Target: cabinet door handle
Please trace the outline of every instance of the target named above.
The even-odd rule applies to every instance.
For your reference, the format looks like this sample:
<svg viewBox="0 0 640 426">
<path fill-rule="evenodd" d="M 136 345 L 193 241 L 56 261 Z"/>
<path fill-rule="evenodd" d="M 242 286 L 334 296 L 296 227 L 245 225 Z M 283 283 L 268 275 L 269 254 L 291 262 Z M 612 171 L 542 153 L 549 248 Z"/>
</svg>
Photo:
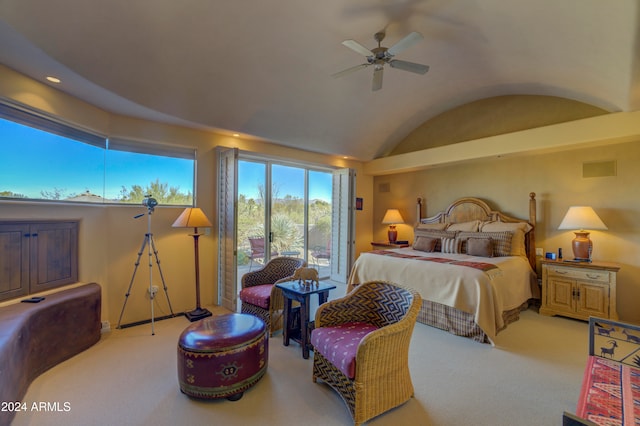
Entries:
<svg viewBox="0 0 640 426">
<path fill-rule="evenodd" d="M 567 271 L 559 270 L 555 270 L 555 273 L 560 274 L 566 274 L 569 272 Z"/>
<path fill-rule="evenodd" d="M 595 279 L 599 278 L 601 276 L 598 274 L 591 274 L 587 273 L 586 275 L 588 278 Z"/>
</svg>

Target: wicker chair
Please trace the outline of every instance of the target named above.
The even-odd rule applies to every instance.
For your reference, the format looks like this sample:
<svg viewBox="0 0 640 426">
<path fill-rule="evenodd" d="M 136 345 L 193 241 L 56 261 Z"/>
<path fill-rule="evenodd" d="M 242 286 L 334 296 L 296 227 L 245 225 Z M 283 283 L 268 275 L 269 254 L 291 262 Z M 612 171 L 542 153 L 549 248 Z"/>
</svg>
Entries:
<svg viewBox="0 0 640 426">
<path fill-rule="evenodd" d="M 255 315 L 262 319 L 269 328 L 269 335 L 272 336 L 274 332 L 282 328 L 283 320 L 284 298 L 280 289 L 274 286 L 276 282 L 290 280 L 296 269 L 307 265 L 303 259 L 288 257 L 277 257 L 269 261 L 263 268 L 245 273 L 241 280 L 241 290 L 239 295 L 241 302 L 241 312 Z"/>
<path fill-rule="evenodd" d="M 320 306 L 316 312 L 315 325 L 311 340 L 314 347 L 313 381 L 320 379 L 335 389 L 344 400 L 356 426 L 408 401 L 414 393 L 408 365 L 408 350 L 412 333 L 421 304 L 421 297 L 416 291 L 383 281 L 375 281 L 361 284 L 343 298 L 330 301 Z M 351 346 L 351 355 L 345 354 Z"/>
</svg>

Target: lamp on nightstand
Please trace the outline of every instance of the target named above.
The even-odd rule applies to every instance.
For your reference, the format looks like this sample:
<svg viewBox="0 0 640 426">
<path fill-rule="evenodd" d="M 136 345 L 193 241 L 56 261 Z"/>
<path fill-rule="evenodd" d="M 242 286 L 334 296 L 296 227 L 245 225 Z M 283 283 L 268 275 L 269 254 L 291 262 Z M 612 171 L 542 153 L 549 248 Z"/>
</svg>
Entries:
<svg viewBox="0 0 640 426">
<path fill-rule="evenodd" d="M 179 227 L 194 228 L 194 233 L 190 234 L 194 239 L 195 265 L 196 302 L 196 309 L 185 313 L 185 316 L 192 322 L 213 315 L 209 310 L 201 308 L 200 301 L 199 263 L 198 239 L 202 234 L 198 233 L 198 228 L 212 227 L 211 223 L 204 213 L 200 208 L 186 208 L 176 220 L 171 227 Z"/>
<path fill-rule="evenodd" d="M 595 230 L 607 230 L 607 227 L 595 212 L 592 207 L 586 206 L 571 206 L 562 221 L 558 229 L 563 230 L 575 230 L 575 238 L 572 242 L 572 247 L 575 261 L 586 262 L 590 262 L 593 245 L 589 237 L 589 232 L 584 229 Z"/>
<path fill-rule="evenodd" d="M 390 243 L 395 243 L 397 239 L 397 235 L 396 224 L 400 224 L 405 223 L 398 209 L 388 209 L 385 214 L 382 221 L 383 224 L 389 224 L 388 235 L 388 239 Z"/>
</svg>

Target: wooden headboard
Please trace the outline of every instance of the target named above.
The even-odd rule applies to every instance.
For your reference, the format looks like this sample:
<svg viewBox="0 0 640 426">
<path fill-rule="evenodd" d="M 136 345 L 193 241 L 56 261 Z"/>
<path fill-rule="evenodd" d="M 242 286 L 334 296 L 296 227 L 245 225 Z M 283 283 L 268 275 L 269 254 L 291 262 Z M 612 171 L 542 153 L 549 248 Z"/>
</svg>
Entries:
<svg viewBox="0 0 640 426">
<path fill-rule="evenodd" d="M 448 206 L 449 207 L 433 216 L 425 217 L 422 216 L 423 208 L 423 199 L 418 197 L 416 207 L 419 223 L 425 224 L 434 223 L 446 223 L 451 224 L 471 221 L 473 220 L 490 221 L 513 222 L 526 222 L 533 228 L 525 234 L 525 247 L 530 265 L 535 272 L 536 268 L 535 241 L 536 209 L 535 192 L 529 193 L 529 219 L 521 219 L 512 217 L 498 211 L 492 210 L 487 203 L 477 198 L 467 197 L 458 199 Z"/>
</svg>

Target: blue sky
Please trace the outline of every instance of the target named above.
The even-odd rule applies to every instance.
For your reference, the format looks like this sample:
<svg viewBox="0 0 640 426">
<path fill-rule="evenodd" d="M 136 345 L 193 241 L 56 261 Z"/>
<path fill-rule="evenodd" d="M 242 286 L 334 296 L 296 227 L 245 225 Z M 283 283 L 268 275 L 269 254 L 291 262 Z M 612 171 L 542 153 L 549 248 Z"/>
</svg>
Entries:
<svg viewBox="0 0 640 426">
<path fill-rule="evenodd" d="M 304 198 L 304 169 L 293 167 L 274 164 L 272 174 L 272 183 L 278 193 L 278 197 L 283 197 L 287 195 L 295 196 L 300 198 Z M 240 161 L 238 169 L 239 193 L 245 195 L 249 198 L 258 198 L 258 185 L 264 185 L 266 164 L 262 163 L 244 161 Z M 310 171 L 309 182 L 309 199 L 320 199 L 331 202 L 331 196 L 332 174 L 329 172 Z"/>
<path fill-rule="evenodd" d="M 89 192 L 110 199 L 118 199 L 123 186 L 130 190 L 133 185 L 147 186 L 158 179 L 163 183 L 178 187 L 183 194 L 193 190 L 193 162 L 188 160 L 119 151 L 108 150 L 53 134 L 6 120 L 0 119 L 0 145 L 3 153 L 0 157 L 0 191 L 9 191 L 32 198 L 42 198 L 41 191 L 63 190 L 63 197 Z M 273 185 L 279 198 L 289 195 L 304 198 L 304 169 L 274 163 L 272 170 Z M 239 192 L 251 198 L 258 198 L 258 185 L 265 182 L 265 163 L 241 161 L 239 165 Z M 331 202 L 332 173 L 328 172 L 309 171 L 309 198 Z"/>
<path fill-rule="evenodd" d="M 193 184 L 193 162 L 188 160 L 119 151 L 108 151 L 108 156 L 104 149 L 88 144 L 76 142 L 63 137 L 9 121 L 0 119 L 0 144 L 3 152 L 0 158 L 0 191 L 9 191 L 32 198 L 41 198 L 41 191 L 64 190 L 64 195 L 80 194 L 86 191 L 102 196 L 108 199 L 118 198 L 122 185 L 130 189 L 135 184 L 145 187 L 159 179 L 161 183 L 179 187 L 181 192 L 192 192 Z M 105 156 L 108 161 L 105 174 Z"/>
</svg>

